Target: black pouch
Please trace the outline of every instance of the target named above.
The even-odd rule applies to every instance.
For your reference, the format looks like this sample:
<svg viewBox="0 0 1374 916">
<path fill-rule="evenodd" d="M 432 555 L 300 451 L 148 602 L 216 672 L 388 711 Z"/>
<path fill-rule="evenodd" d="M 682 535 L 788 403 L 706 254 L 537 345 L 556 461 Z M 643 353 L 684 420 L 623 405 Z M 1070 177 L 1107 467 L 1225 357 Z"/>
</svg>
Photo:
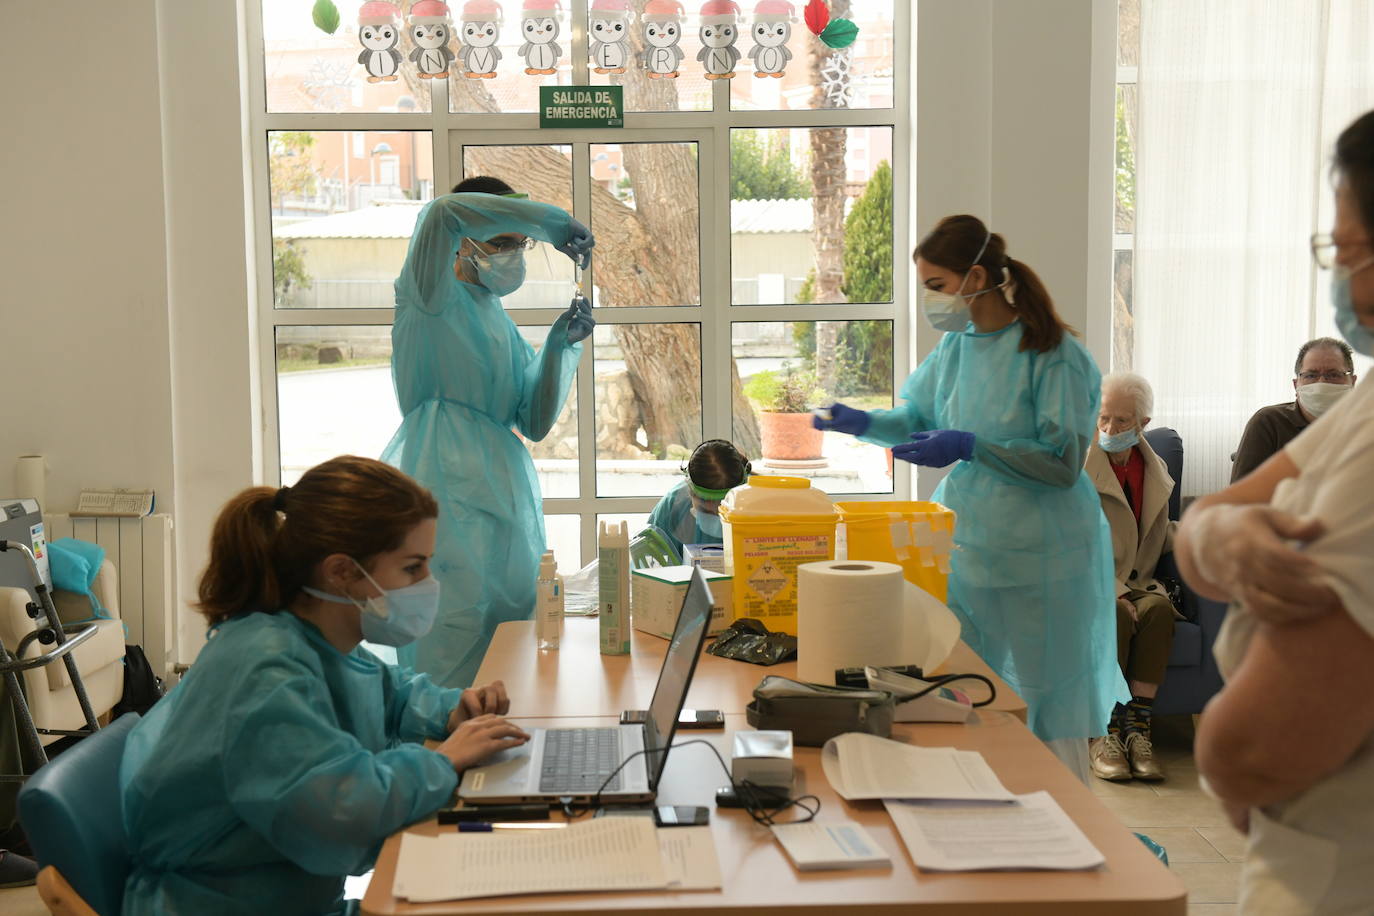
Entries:
<svg viewBox="0 0 1374 916">
<path fill-rule="evenodd" d="M 797 648 L 797 638 L 789 634 L 769 631 L 762 622 L 754 618 L 740 618 L 717 636 L 715 640 L 706 650 L 709 654 L 765 666 L 795 659 Z"/>
<path fill-rule="evenodd" d="M 759 730 L 791 730 L 795 745 L 814 747 L 822 746 L 830 738 L 846 732 L 862 732 L 886 738 L 890 736 L 895 712 L 895 702 L 892 694 L 882 690 L 844 688 L 803 682 L 776 676 L 767 676 L 754 690 L 754 701 L 746 707 L 747 722 Z"/>
</svg>

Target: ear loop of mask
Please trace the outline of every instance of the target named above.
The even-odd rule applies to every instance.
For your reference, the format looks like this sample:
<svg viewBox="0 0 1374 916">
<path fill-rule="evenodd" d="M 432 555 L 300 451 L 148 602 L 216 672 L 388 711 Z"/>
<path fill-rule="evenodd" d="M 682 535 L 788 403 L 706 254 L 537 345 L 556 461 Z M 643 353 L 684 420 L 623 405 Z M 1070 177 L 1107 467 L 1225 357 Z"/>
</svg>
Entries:
<svg viewBox="0 0 1374 916">
<path fill-rule="evenodd" d="M 965 294 L 963 292 L 964 285 L 967 281 L 973 267 L 979 266 L 979 263 L 989 245 L 992 233 L 989 229 L 986 237 L 968 270 L 956 294 L 968 301 L 970 301 L 978 296 L 990 291 L 996 287 L 989 287 L 973 293 Z"/>
</svg>

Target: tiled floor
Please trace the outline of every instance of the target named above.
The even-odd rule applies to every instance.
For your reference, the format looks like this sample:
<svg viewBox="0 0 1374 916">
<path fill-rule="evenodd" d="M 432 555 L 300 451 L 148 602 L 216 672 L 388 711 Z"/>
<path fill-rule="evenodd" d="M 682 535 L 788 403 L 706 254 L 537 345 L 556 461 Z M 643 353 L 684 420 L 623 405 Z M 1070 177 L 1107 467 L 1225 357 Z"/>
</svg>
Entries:
<svg viewBox="0 0 1374 916">
<path fill-rule="evenodd" d="M 1145 834 L 1167 849 L 1172 870 L 1182 879 L 1189 892 L 1188 916 L 1227 916 L 1238 913 L 1236 902 L 1240 865 L 1244 857 L 1244 839 L 1227 823 L 1218 806 L 1201 792 L 1191 752 L 1191 722 L 1187 717 L 1161 721 L 1156 728 L 1156 754 L 1168 771 L 1168 781 L 1154 786 L 1138 782 L 1119 784 L 1094 780 L 1093 791 L 1130 829 Z M 0 890 L 0 912 L 8 916 L 40 916 L 46 912 L 33 888 Z"/>
</svg>

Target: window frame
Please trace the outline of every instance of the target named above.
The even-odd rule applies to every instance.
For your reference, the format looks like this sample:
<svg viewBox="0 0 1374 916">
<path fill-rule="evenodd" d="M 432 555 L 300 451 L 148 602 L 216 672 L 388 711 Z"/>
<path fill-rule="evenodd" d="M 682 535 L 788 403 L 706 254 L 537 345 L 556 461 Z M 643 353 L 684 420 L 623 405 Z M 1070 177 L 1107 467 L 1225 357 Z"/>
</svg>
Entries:
<svg viewBox="0 0 1374 916">
<path fill-rule="evenodd" d="M 448 81 L 430 81 L 430 112 L 267 112 L 263 19 L 260 0 L 247 8 L 248 159 L 251 165 L 252 278 L 257 294 L 252 321 L 259 373 L 255 395 L 263 435 L 259 467 L 264 481 L 280 483 L 280 436 L 275 342 L 279 326 L 392 325 L 395 308 L 274 308 L 268 138 L 272 131 L 405 131 L 430 133 L 434 192 L 451 187 L 460 178 L 462 145 L 571 145 L 573 152 L 573 216 L 591 226 L 590 145 L 685 141 L 698 143 L 701 306 L 597 308 L 598 324 L 695 323 L 700 327 L 703 437 L 731 438 L 733 421 L 729 366 L 734 322 L 885 320 L 893 323 L 893 395 L 896 400 L 911 365 L 911 319 L 905 304 L 910 300 L 910 228 L 906 219 L 912 186 L 912 67 L 894 66 L 892 108 L 771 111 L 731 109 L 731 81 L 714 81 L 711 111 L 626 112 L 624 129 L 539 129 L 537 113 L 450 113 Z M 827 127 L 884 128 L 892 130 L 893 216 L 893 301 L 888 303 L 732 305 L 731 298 L 730 130 Z M 544 515 L 579 515 L 583 560 L 594 557 L 597 515 L 650 512 L 659 497 L 597 497 L 593 346 L 585 346 L 573 395 L 578 405 L 579 497 L 543 498 Z M 588 85 L 587 0 L 570 0 L 570 50 L 574 85 Z M 893 61 L 911 61 L 911 3 L 894 2 Z M 914 479 L 907 464 L 895 462 L 892 493 L 843 494 L 845 501 L 911 499 Z M 565 310 L 560 308 L 507 310 L 516 325 L 548 326 Z M 594 281 L 595 260 L 583 280 L 588 290 Z M 807 65 L 800 54 L 793 65 Z"/>
</svg>

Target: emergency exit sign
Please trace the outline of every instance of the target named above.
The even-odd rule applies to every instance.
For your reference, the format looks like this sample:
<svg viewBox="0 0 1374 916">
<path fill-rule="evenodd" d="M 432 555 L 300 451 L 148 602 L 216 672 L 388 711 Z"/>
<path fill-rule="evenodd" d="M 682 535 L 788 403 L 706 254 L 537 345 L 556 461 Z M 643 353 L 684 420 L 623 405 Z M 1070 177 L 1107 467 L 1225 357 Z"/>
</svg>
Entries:
<svg viewBox="0 0 1374 916">
<path fill-rule="evenodd" d="M 540 128 L 620 128 L 624 127 L 623 114 L 623 86 L 540 86 Z"/>
</svg>

